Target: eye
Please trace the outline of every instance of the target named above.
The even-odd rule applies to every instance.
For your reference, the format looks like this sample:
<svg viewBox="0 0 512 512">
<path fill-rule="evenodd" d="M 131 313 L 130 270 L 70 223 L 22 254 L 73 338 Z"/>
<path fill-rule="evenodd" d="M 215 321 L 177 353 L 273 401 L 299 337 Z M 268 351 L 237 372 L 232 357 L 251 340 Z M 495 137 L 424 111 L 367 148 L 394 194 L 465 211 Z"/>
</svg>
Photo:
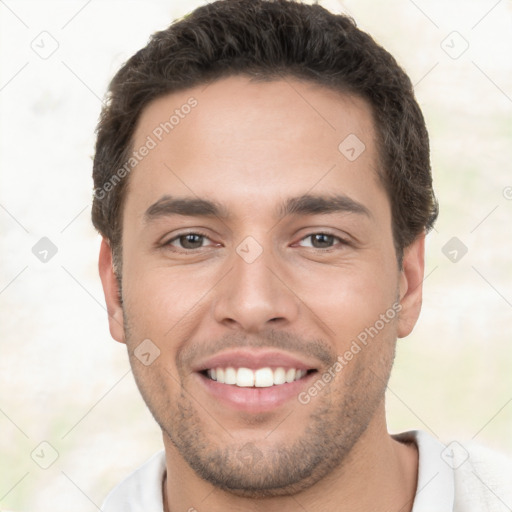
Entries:
<svg viewBox="0 0 512 512">
<path fill-rule="evenodd" d="M 209 240 L 205 234 L 197 232 L 191 232 L 179 234 L 164 244 L 164 246 L 168 246 L 179 249 L 190 250 L 199 249 L 203 247 L 203 243 L 205 240 Z"/>
<path fill-rule="evenodd" d="M 305 247 L 311 247 L 317 249 L 327 249 L 332 248 L 335 241 L 339 241 L 342 245 L 346 245 L 349 243 L 341 238 L 334 235 L 327 233 L 321 233 L 315 233 L 308 235 L 302 239 L 299 243 L 305 241 L 309 239 L 310 243 L 302 246 Z"/>
<path fill-rule="evenodd" d="M 206 234 L 199 232 L 180 233 L 162 245 L 178 250 L 180 249 L 184 251 L 192 251 L 209 246 L 220 245 L 213 243 Z M 298 245 L 305 247 L 310 247 L 316 249 L 330 249 L 334 247 L 337 241 L 341 245 L 348 245 L 348 242 L 340 237 L 327 233 L 320 232 L 310 234 L 299 241 Z M 210 244 L 206 245 L 203 244 L 207 241 L 211 242 Z"/>
</svg>

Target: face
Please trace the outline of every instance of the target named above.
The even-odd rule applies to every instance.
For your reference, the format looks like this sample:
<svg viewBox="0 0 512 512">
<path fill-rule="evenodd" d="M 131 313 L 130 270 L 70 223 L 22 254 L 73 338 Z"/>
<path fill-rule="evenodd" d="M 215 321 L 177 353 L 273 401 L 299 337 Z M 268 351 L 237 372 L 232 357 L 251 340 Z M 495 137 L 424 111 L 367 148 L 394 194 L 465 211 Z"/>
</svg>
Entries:
<svg viewBox="0 0 512 512">
<path fill-rule="evenodd" d="M 292 79 L 255 84 L 245 77 L 229 77 L 215 83 L 162 97 L 145 108 L 135 132 L 134 149 L 151 146 L 131 173 L 123 210 L 122 306 L 117 302 L 110 250 L 104 242 L 100 257 L 100 271 L 105 289 L 113 338 L 127 344 L 133 371 L 143 397 L 163 431 L 167 454 L 185 463 L 202 478 L 234 493 L 255 496 L 277 495 L 306 488 L 345 463 L 356 450 L 375 441 L 385 432 L 384 393 L 392 364 L 396 338 L 408 334 L 417 318 L 421 300 L 423 237 L 405 251 L 403 270 L 399 270 L 393 243 L 390 202 L 376 172 L 379 166 L 371 111 L 363 100 Z"/>
</svg>

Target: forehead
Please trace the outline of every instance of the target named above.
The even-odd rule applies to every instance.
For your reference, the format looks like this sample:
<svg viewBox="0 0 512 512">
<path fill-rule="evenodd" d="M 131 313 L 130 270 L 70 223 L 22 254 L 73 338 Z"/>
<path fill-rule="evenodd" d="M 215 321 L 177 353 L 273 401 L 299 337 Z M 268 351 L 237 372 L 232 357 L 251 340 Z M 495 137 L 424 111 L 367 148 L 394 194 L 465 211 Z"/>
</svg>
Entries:
<svg viewBox="0 0 512 512">
<path fill-rule="evenodd" d="M 369 105 L 359 97 L 340 93 L 319 85 L 288 78 L 263 82 L 251 81 L 247 76 L 234 76 L 212 83 L 169 94 L 155 100 L 144 109 L 137 125 L 133 142 L 134 150 L 151 146 L 137 164 L 129 179 L 127 202 L 130 196 L 142 209 L 166 194 L 209 197 L 226 204 L 237 198 L 262 208 L 279 195 L 281 199 L 288 193 L 298 195 L 311 191 L 318 192 L 336 190 L 363 202 L 364 197 L 382 188 L 377 175 L 378 164 L 373 119 Z"/>
</svg>

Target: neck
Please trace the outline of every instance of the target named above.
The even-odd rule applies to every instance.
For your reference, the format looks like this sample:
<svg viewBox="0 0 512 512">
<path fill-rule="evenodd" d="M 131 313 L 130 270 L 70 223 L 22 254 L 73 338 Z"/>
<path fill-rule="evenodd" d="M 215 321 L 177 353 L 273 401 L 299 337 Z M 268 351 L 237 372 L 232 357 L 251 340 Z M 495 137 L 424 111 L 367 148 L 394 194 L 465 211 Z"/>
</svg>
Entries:
<svg viewBox="0 0 512 512">
<path fill-rule="evenodd" d="M 377 508 L 381 510 L 399 510 L 403 512 L 411 512 L 417 483 L 418 454 L 416 446 L 403 444 L 395 440 L 388 434 L 384 420 L 375 425 L 371 424 L 341 465 L 311 487 L 296 493 L 284 496 L 257 499 L 238 496 L 217 488 L 200 478 L 188 465 L 168 438 L 164 435 L 167 468 L 169 476 L 164 483 L 164 512 L 183 510 L 192 512 L 206 509 L 212 512 L 224 512 L 225 510 L 259 512 L 294 512 L 298 509 L 303 509 L 313 512 L 335 509 L 339 511 L 364 512 L 373 511 Z"/>
</svg>

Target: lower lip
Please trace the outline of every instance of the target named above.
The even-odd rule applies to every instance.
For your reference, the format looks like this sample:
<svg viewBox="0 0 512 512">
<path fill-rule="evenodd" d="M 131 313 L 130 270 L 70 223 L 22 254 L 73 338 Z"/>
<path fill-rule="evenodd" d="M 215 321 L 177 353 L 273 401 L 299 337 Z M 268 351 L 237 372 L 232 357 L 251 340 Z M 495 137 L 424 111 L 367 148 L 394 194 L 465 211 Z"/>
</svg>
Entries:
<svg viewBox="0 0 512 512">
<path fill-rule="evenodd" d="M 314 377 L 316 372 L 311 372 L 299 380 L 284 384 L 261 388 L 253 387 L 241 387 L 233 385 L 226 385 L 213 380 L 200 373 L 197 374 L 201 383 L 206 389 L 208 393 L 212 395 L 222 403 L 233 409 L 241 411 L 257 413 L 267 412 L 271 411 L 292 399 L 298 400 L 298 396 Z"/>
</svg>

